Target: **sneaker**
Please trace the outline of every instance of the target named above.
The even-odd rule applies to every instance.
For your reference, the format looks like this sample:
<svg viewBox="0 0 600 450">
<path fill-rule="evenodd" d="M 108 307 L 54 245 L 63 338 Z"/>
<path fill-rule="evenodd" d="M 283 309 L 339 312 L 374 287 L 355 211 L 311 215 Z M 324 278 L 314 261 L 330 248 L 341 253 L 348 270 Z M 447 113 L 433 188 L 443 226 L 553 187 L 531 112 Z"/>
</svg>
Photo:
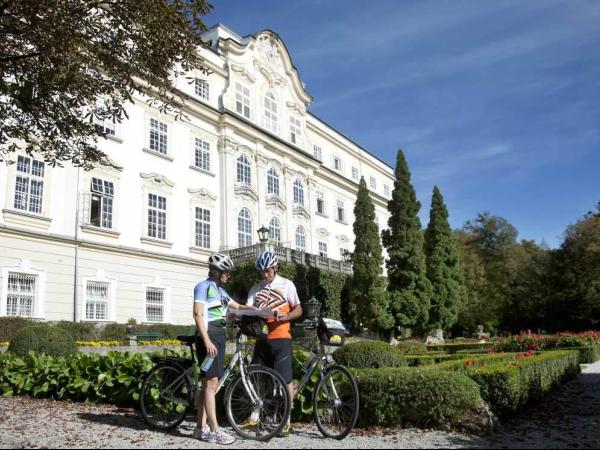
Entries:
<svg viewBox="0 0 600 450">
<path fill-rule="evenodd" d="M 208 425 L 205 425 L 201 430 L 200 427 L 196 426 L 193 432 L 193 438 L 202 440 L 206 440 L 207 437 L 210 432 L 210 429 Z"/>
<path fill-rule="evenodd" d="M 205 441 L 211 443 L 222 445 L 228 445 L 232 444 L 237 440 L 232 436 L 227 433 L 227 432 L 220 428 L 215 432 L 209 432 Z"/>
<path fill-rule="evenodd" d="M 245 430 L 250 430 L 258 426 L 258 420 L 252 419 L 253 418 L 249 418 L 241 424 L 239 425 L 240 429 Z"/>
<path fill-rule="evenodd" d="M 293 433 L 293 429 L 292 428 L 291 423 L 287 423 L 283 428 L 279 435 L 279 437 L 286 437 Z"/>
</svg>

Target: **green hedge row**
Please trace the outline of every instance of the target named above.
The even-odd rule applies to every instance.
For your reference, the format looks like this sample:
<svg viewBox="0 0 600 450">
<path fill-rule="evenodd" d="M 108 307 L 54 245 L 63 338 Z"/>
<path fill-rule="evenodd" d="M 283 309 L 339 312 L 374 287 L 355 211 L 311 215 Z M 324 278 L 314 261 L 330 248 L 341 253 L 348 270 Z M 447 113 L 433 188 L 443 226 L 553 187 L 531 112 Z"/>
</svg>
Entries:
<svg viewBox="0 0 600 450">
<path fill-rule="evenodd" d="M 65 331 L 71 335 L 74 340 L 89 341 L 94 341 L 123 340 L 127 338 L 126 324 L 108 324 L 97 327 L 95 324 L 86 322 L 77 322 L 61 321 L 54 323 L 44 323 L 47 325 L 58 328 Z M 152 324 L 150 325 L 134 325 L 135 333 L 148 332 L 153 332 L 160 333 L 165 339 L 174 339 L 179 335 L 187 333 L 194 329 L 193 325 L 187 325 Z M 5 342 L 9 341 L 23 328 L 30 325 L 38 325 L 41 323 L 17 317 L 2 317 L 0 320 L 0 342 Z"/>
<path fill-rule="evenodd" d="M 345 366 L 358 369 L 372 369 L 393 367 L 403 367 L 407 366 L 407 362 L 403 352 L 399 349 L 384 342 L 378 341 L 363 341 L 346 345 L 346 346 L 339 348 L 334 352 L 333 356 L 336 362 Z"/>
<path fill-rule="evenodd" d="M 576 347 L 568 348 L 568 347 L 557 349 L 552 349 L 547 351 L 555 351 L 559 350 L 564 351 L 575 351 L 579 352 L 579 364 L 591 364 L 600 360 L 600 346 L 588 346 L 586 347 Z"/>
<path fill-rule="evenodd" d="M 539 354 L 529 357 L 519 357 L 515 354 L 492 355 L 457 361 L 452 361 L 426 367 L 433 371 L 449 371 L 466 374 L 480 386 L 482 398 L 489 404 L 493 412 L 501 416 L 512 414 L 532 401 L 537 400 L 554 388 L 576 375 L 580 372 L 579 360 L 580 356 L 577 351 L 553 351 Z"/>
<path fill-rule="evenodd" d="M 468 416 L 478 415 L 478 411 L 482 404 L 478 385 L 468 377 L 459 373 L 439 371 L 423 371 L 411 368 L 385 369 L 374 369 L 358 370 L 357 375 L 361 404 L 360 425 L 413 425 L 426 427 L 448 425 L 459 427 L 465 423 L 464 419 Z"/>
<path fill-rule="evenodd" d="M 428 351 L 443 351 L 449 354 L 453 354 L 459 351 L 472 350 L 480 350 L 486 352 L 491 348 L 493 348 L 493 344 L 489 343 L 465 343 L 461 344 L 449 344 L 431 345 L 427 345 Z"/>
</svg>

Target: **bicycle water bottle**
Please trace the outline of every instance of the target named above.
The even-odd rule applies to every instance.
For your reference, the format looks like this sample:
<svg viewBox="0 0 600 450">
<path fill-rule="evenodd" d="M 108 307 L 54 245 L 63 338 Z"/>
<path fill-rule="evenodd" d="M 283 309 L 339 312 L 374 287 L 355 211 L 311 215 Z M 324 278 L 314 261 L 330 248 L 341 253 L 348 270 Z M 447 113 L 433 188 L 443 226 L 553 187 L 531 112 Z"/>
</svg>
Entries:
<svg viewBox="0 0 600 450">
<path fill-rule="evenodd" d="M 201 371 L 206 373 L 210 368 L 211 367 L 214 360 L 214 358 L 210 356 L 207 355 L 202 363 L 201 367 Z"/>
</svg>

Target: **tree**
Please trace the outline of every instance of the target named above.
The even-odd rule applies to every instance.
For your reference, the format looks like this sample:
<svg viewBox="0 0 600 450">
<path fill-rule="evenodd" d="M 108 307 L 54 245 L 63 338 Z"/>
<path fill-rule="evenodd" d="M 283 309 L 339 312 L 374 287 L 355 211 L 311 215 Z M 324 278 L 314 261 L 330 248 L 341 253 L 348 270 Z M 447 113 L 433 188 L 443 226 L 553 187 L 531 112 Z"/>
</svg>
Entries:
<svg viewBox="0 0 600 450">
<path fill-rule="evenodd" d="M 600 325 L 600 213 L 600 204 L 596 213 L 589 213 L 576 223 L 567 228 L 564 241 L 559 250 L 554 253 L 554 278 L 558 280 L 556 290 L 553 307 L 549 315 L 555 318 L 558 327 L 582 330 L 596 328 Z"/>
<path fill-rule="evenodd" d="M 120 121 L 126 118 L 125 104 L 131 101 L 135 90 L 148 95 L 163 110 L 175 110 L 181 104 L 171 92 L 173 76 L 195 69 L 206 71 L 198 54 L 198 46 L 202 45 L 198 30 L 206 29 L 201 19 L 211 8 L 204 0 L 138 0 L 134 1 L 44 0 L 2 0 L 0 4 L 0 31 L 2 51 L 0 55 L 0 161 L 6 161 L 19 148 L 42 156 L 52 166 L 68 160 L 87 169 L 99 164 L 111 164 L 105 154 L 97 149 L 97 138 L 106 136 L 106 132 L 94 125 L 94 121 Z"/>
<path fill-rule="evenodd" d="M 457 244 L 448 221 L 448 212 L 439 188 L 435 185 L 434 189 L 430 213 L 430 220 L 425 235 L 425 251 L 427 266 L 427 276 L 432 285 L 432 292 L 429 322 L 431 328 L 447 330 L 456 323 L 460 306 L 463 301 L 465 294 L 463 279 L 459 264 Z"/>
<path fill-rule="evenodd" d="M 396 177 L 392 198 L 388 203 L 388 208 L 390 215 L 388 222 L 388 229 L 382 232 L 383 241 L 388 253 L 388 259 L 386 263 L 388 274 L 388 290 L 390 294 L 390 306 L 395 317 L 397 326 L 423 328 L 427 326 L 432 292 L 432 288 L 426 273 L 426 262 L 423 250 L 423 233 L 418 215 L 421 205 L 417 200 L 415 191 L 410 180 L 410 173 L 403 152 L 399 150 L 397 156 L 397 162 L 395 172 Z"/>
<path fill-rule="evenodd" d="M 393 327 L 394 320 L 389 311 L 388 298 L 385 288 L 385 281 L 382 275 L 383 256 L 375 214 L 375 210 L 365 180 L 361 178 L 354 210 L 355 221 L 353 227 L 355 237 L 354 250 L 352 254 L 353 274 L 350 282 L 349 295 L 355 326 L 361 326 L 366 327 L 373 331 L 385 331 Z"/>
</svg>

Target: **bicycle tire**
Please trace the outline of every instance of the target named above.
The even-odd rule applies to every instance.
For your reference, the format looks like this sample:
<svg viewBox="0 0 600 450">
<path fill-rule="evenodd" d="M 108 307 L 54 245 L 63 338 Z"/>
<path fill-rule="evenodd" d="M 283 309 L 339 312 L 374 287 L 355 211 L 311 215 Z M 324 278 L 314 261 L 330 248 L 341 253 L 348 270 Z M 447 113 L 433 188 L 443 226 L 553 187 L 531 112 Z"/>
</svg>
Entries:
<svg viewBox="0 0 600 450">
<path fill-rule="evenodd" d="M 193 403 L 191 382 L 184 369 L 178 365 L 162 364 L 154 367 L 146 376 L 142 384 L 140 395 L 140 408 L 143 418 L 151 427 L 162 430 L 169 430 L 178 426 L 185 418 Z M 178 377 L 182 377 L 169 391 L 165 391 Z"/>
<path fill-rule="evenodd" d="M 247 371 L 247 379 L 252 385 L 259 397 L 263 402 L 263 406 L 259 408 L 253 405 L 244 385 L 241 374 L 237 375 L 228 387 L 224 398 L 227 417 L 230 424 L 237 434 L 246 439 L 262 441 L 267 441 L 280 434 L 290 417 L 291 405 L 287 384 L 281 375 L 272 369 L 262 366 L 248 366 Z M 243 428 L 243 423 L 249 419 L 255 409 L 259 409 L 259 419 L 256 425 L 246 429 Z"/>
<path fill-rule="evenodd" d="M 338 365 L 333 365 L 326 370 L 324 375 L 318 382 L 313 391 L 313 415 L 316 425 L 323 436 L 334 439 L 341 440 L 348 436 L 356 424 L 358 418 L 360 406 L 358 387 L 355 379 L 351 373 L 346 367 Z M 340 403 L 338 405 L 335 399 L 327 398 L 329 386 L 326 385 L 331 382 L 333 383 Z"/>
</svg>

